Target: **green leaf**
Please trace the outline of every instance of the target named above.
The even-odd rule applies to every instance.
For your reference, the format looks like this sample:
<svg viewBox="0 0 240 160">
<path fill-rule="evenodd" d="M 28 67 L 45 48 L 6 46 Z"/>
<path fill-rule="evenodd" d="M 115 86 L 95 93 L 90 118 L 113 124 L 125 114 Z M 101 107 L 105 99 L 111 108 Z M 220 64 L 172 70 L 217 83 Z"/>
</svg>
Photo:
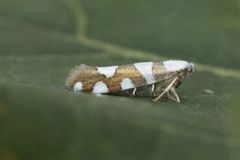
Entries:
<svg viewBox="0 0 240 160">
<path fill-rule="evenodd" d="M 239 158 L 240 140 L 239 98 L 240 94 L 240 68 L 239 63 L 240 41 L 239 32 L 240 4 L 236 1 L 194 1 L 134 0 L 130 1 L 124 0 L 115 1 L 111 0 L 20 0 L 0 0 L 0 123 L 0 159 L 7 160 L 24 159 L 56 159 L 60 160 L 89 159 L 116 160 L 175 159 L 194 160 L 202 159 L 233 160 Z M 99 97 L 89 94 L 79 94 L 66 91 L 64 87 L 66 79 L 71 68 L 82 63 L 91 65 L 100 66 L 133 63 L 139 61 L 160 61 L 167 59 L 183 59 L 195 62 L 196 70 L 192 76 L 188 77 L 177 91 L 182 101 L 177 103 L 164 99 L 156 103 L 151 103 L 150 98 L 110 96 L 103 96 Z"/>
</svg>

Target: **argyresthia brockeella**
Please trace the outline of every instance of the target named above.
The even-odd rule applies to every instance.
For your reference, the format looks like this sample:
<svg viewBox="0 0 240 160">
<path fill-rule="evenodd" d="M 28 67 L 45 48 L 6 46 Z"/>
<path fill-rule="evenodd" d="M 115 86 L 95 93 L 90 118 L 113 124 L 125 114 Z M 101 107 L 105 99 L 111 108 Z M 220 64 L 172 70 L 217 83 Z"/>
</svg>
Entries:
<svg viewBox="0 0 240 160">
<path fill-rule="evenodd" d="M 183 81 L 185 76 L 191 74 L 194 69 L 194 65 L 185 61 L 179 60 L 168 60 L 170 61 L 156 62 L 146 62 L 136 63 L 129 65 L 114 66 L 102 67 L 96 67 L 85 65 L 83 64 L 74 68 L 71 72 L 66 82 L 67 88 L 74 91 L 89 92 L 97 94 L 112 94 L 117 93 L 123 91 L 131 91 L 131 95 L 135 95 L 136 91 L 141 87 L 147 86 L 151 87 L 151 94 L 153 101 L 156 101 L 166 94 L 168 98 L 180 103 L 180 100 L 175 90 Z"/>
</svg>

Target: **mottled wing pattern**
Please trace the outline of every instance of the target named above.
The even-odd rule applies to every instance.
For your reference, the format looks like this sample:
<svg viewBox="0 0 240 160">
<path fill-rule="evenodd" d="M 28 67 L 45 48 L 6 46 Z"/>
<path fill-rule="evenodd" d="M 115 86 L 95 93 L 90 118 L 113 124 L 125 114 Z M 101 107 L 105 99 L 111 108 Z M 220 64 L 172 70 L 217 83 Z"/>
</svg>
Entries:
<svg viewBox="0 0 240 160">
<path fill-rule="evenodd" d="M 70 89 L 75 91 L 79 91 L 97 93 L 110 93 L 127 90 L 144 86 L 148 86 L 156 83 L 160 83 L 170 79 L 175 76 L 179 76 L 181 71 L 184 74 L 183 70 L 188 69 L 191 73 L 193 66 L 185 61 L 173 61 L 169 61 L 157 62 L 147 62 L 135 63 L 131 65 L 114 66 L 102 67 L 95 67 L 82 64 L 82 65 L 76 67 L 72 70 L 68 79 L 67 78 L 66 86 Z"/>
<path fill-rule="evenodd" d="M 73 89 L 75 91 L 80 91 L 98 93 L 109 93 L 127 90 L 143 86 L 149 85 L 154 83 L 158 80 L 156 75 L 159 75 L 164 69 L 162 63 L 156 62 L 157 63 L 149 62 L 144 62 L 142 63 L 136 63 L 132 65 L 113 66 L 105 67 L 96 67 L 88 66 L 83 64 L 74 68 L 71 72 L 69 77 L 67 80 L 66 84 L 69 89 Z"/>
<path fill-rule="evenodd" d="M 153 101 L 157 101 L 165 95 L 167 95 L 168 98 L 180 103 L 180 99 L 177 94 L 175 89 L 182 83 L 185 76 L 190 74 L 194 71 L 194 67 L 193 63 L 188 63 L 187 61 L 175 60 L 168 60 L 170 61 L 156 62 L 147 62 L 135 63 L 131 65 L 101 67 L 88 66 L 83 64 L 74 68 L 71 72 L 69 77 L 66 82 L 66 86 L 70 89 L 76 92 L 78 91 L 95 93 L 96 94 L 101 94 L 108 93 L 108 94 L 129 95 L 130 94 L 135 95 L 143 90 L 146 91 L 150 90 Z"/>
<path fill-rule="evenodd" d="M 70 73 L 69 77 L 66 82 L 66 85 L 68 89 L 72 89 L 75 91 L 83 91 L 90 92 L 94 90 L 94 85 L 105 87 L 103 89 L 107 87 L 102 86 L 102 84 L 96 82 L 99 82 L 106 78 L 105 75 L 104 75 L 99 72 L 98 71 L 96 67 L 89 66 L 84 64 L 81 64 L 81 65 L 74 68 Z M 79 87 L 80 86 L 82 87 Z"/>
</svg>

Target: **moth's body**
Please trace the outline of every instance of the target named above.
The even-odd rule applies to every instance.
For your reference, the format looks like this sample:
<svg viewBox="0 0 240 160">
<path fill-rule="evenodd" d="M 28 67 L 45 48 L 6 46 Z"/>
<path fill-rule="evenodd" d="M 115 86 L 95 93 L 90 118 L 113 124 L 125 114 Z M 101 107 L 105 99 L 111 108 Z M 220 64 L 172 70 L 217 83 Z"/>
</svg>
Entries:
<svg viewBox="0 0 240 160">
<path fill-rule="evenodd" d="M 158 100 L 163 96 L 159 97 L 170 84 L 169 90 L 164 92 L 168 94 L 168 97 L 176 101 L 180 101 L 174 89 L 179 86 L 182 82 L 185 76 L 193 71 L 193 64 L 189 63 L 185 61 L 170 61 L 156 62 L 149 62 L 135 63 L 130 65 L 99 67 L 88 66 L 83 64 L 74 68 L 71 72 L 69 78 L 67 79 L 66 86 L 74 91 L 89 92 L 97 94 L 112 94 L 124 91 L 132 91 L 132 94 L 135 95 L 136 91 L 141 88 L 148 86 L 152 87 L 151 94 L 154 100 Z M 175 95 L 175 99 L 171 96 Z M 173 84 L 170 83 L 174 81 Z"/>
</svg>

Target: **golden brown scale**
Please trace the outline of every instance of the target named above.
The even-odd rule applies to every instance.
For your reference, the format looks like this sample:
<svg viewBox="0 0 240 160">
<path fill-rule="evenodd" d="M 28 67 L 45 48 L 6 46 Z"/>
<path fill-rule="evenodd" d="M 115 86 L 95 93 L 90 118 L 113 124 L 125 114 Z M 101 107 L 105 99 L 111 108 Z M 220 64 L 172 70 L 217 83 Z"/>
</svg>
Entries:
<svg viewBox="0 0 240 160">
<path fill-rule="evenodd" d="M 166 75 L 166 70 L 161 62 L 154 62 L 153 65 L 152 70 L 154 78 L 156 81 L 157 82 L 163 80 Z"/>
<path fill-rule="evenodd" d="M 153 65 L 152 70 L 155 81 L 156 79 L 156 84 L 159 83 L 164 83 L 166 81 L 172 81 L 170 80 L 176 77 L 180 77 L 179 78 L 185 74 L 184 71 L 185 70 L 181 70 L 176 72 L 167 71 L 163 65 L 162 62 L 154 62 Z M 168 84 L 169 84 L 169 82 L 165 83 Z"/>
<path fill-rule="evenodd" d="M 83 64 L 79 66 L 74 68 L 71 72 L 69 77 L 66 82 L 66 87 L 67 85 L 68 89 L 72 89 L 75 83 L 78 82 L 82 82 L 83 86 L 83 91 L 89 92 L 93 90 L 93 86 L 99 81 L 103 80 L 106 77 L 98 72 L 96 67 L 88 66 Z"/>
<path fill-rule="evenodd" d="M 128 78 L 131 79 L 136 87 L 142 86 L 146 84 L 146 82 L 145 80 L 137 69 L 132 65 L 126 65 L 122 66 L 119 66 L 116 70 L 114 76 L 109 78 L 105 78 L 104 80 L 101 80 L 108 86 L 109 92 L 115 92 L 120 91 L 122 90 L 121 86 L 121 82 L 122 82 L 124 78 Z"/>
</svg>

